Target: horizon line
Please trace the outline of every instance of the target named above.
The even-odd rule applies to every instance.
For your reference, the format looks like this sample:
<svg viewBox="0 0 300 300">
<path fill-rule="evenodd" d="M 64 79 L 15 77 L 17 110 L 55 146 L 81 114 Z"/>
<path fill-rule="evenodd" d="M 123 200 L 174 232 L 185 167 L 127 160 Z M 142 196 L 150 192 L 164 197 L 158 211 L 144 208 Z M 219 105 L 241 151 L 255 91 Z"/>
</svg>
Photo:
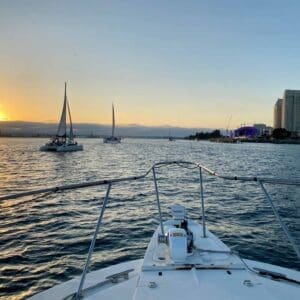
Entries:
<svg viewBox="0 0 300 300">
<path fill-rule="evenodd" d="M 158 127 L 171 128 L 183 128 L 190 129 L 188 128 L 194 129 L 198 128 L 217 129 L 224 129 L 224 127 L 216 127 L 196 126 L 189 126 L 171 125 L 167 124 L 155 125 L 146 125 L 135 123 L 122 123 L 117 125 L 117 127 L 135 126 L 138 127 L 155 127 L 160 128 Z M 16 120 L 2 120 L 1 122 L 0 120 L 0 125 L 4 123 L 11 123 L 15 122 L 26 123 L 32 123 L 41 124 L 54 125 L 59 123 L 60 122 L 50 121 L 36 121 Z M 90 125 L 107 126 L 111 126 L 111 124 L 107 123 L 86 122 L 75 122 L 72 124 L 83 125 Z"/>
</svg>

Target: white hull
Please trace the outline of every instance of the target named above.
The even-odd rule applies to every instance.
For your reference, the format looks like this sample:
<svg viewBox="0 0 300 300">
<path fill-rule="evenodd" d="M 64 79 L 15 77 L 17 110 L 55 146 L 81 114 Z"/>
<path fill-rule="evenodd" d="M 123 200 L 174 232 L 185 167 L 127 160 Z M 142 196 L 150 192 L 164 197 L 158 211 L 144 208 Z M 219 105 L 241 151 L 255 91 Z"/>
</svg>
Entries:
<svg viewBox="0 0 300 300">
<path fill-rule="evenodd" d="M 103 287 L 100 295 L 105 299 L 112 299 L 132 300 L 136 285 L 138 280 L 138 276 L 140 271 L 143 260 L 141 259 L 136 260 L 118 264 L 105 268 L 88 273 L 86 279 L 85 284 L 85 288 L 91 287 L 98 283 L 105 281 L 107 276 L 127 270 L 134 269 L 134 271 L 129 274 L 129 280 L 112 289 Z M 80 276 L 61 284 L 55 286 L 28 299 L 35 300 L 50 300 L 57 299 L 55 300 L 63 299 L 68 296 L 75 293 L 77 291 L 80 279 Z M 97 293 L 89 297 L 85 299 L 97 299 Z"/>
<path fill-rule="evenodd" d="M 68 144 L 58 145 L 54 145 L 50 143 L 40 147 L 40 151 L 45 151 L 62 152 L 66 152 L 81 151 L 83 150 L 83 146 L 78 144 Z"/>
<path fill-rule="evenodd" d="M 300 272 L 268 264 L 247 260 L 242 260 L 236 255 L 230 252 L 230 249 L 215 236 L 207 230 L 207 238 L 201 236 L 202 226 L 189 220 L 190 227 L 195 237 L 195 248 L 192 254 L 187 257 L 186 261 L 179 263 L 173 261 L 167 248 L 163 252 L 157 241 L 160 228 L 156 230 L 149 244 L 144 260 L 136 260 L 123 263 L 89 273 L 87 276 L 83 290 L 83 299 L 118 299 L 143 300 L 147 299 L 164 300 L 194 300 L 199 299 L 222 300 L 236 300 L 240 299 L 247 300 L 298 300 L 300 292 L 299 284 L 278 280 L 273 280 L 265 276 L 260 276 L 248 269 L 258 268 L 282 274 L 289 278 L 300 282 Z M 79 283 L 79 278 L 77 278 L 56 286 L 32 297 L 31 300 L 44 299 L 71 299 L 77 291 Z M 128 277 L 118 277 L 117 273 L 128 271 Z M 163 224 L 167 231 L 172 221 L 168 221 Z M 108 276 L 113 276 L 116 280 L 109 280 Z"/>
<path fill-rule="evenodd" d="M 103 138 L 103 141 L 104 143 L 115 144 L 121 143 L 121 138 L 117 137 L 105 137 L 107 138 Z"/>
</svg>

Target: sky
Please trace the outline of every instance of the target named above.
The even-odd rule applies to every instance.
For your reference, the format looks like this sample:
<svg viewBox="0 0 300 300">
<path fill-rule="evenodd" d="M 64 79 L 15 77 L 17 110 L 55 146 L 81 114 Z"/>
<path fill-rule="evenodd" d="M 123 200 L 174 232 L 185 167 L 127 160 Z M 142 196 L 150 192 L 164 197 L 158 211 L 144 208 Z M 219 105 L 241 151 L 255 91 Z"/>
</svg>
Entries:
<svg viewBox="0 0 300 300">
<path fill-rule="evenodd" d="M 105 1 L 43 1 L 0 0 L 0 120 L 17 120 L 47 122 L 57 122 L 61 113 L 65 80 L 68 84 L 68 98 L 70 102 L 73 122 L 109 124 L 111 120 L 111 102 L 115 104 L 117 124 L 166 125 L 187 127 L 234 128 L 242 124 L 264 123 L 272 125 L 274 102 L 282 96 L 284 89 L 300 89 L 300 30 L 300 1 L 268 1 L 262 0 L 236 1 L 230 0 L 220 1 L 177 1 L 115 0 Z"/>
</svg>

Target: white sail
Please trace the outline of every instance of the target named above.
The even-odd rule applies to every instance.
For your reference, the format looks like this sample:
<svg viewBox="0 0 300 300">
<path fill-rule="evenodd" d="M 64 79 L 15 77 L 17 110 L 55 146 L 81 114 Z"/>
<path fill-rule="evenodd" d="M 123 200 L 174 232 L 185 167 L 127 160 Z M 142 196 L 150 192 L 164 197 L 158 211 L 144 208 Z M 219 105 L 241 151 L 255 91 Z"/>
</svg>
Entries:
<svg viewBox="0 0 300 300">
<path fill-rule="evenodd" d="M 65 90 L 64 99 L 63 108 L 61 116 L 60 121 L 57 132 L 56 136 L 59 137 L 66 137 L 66 117 L 67 103 L 66 86 L 66 82 L 65 84 Z"/>
<path fill-rule="evenodd" d="M 109 143 L 114 144 L 119 143 L 121 142 L 121 138 L 119 137 L 115 137 L 115 118 L 114 105 L 112 102 L 112 132 L 111 136 L 107 137 L 106 136 L 103 140 L 104 143 Z"/>
<path fill-rule="evenodd" d="M 69 103 L 69 101 L 67 101 L 67 105 L 69 118 L 70 122 L 70 130 L 69 139 L 72 140 L 74 139 L 73 128 L 71 114 Z"/>
<path fill-rule="evenodd" d="M 115 115 L 114 110 L 114 106 L 112 103 L 112 137 L 114 137 L 115 127 Z"/>
</svg>

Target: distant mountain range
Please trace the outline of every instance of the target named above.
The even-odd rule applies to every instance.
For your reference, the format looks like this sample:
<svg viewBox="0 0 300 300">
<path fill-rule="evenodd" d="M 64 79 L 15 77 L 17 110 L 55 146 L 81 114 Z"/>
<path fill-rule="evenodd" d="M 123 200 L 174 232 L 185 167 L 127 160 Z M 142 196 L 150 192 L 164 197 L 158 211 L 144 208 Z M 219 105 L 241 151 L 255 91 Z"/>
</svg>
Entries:
<svg viewBox="0 0 300 300">
<path fill-rule="evenodd" d="M 116 127 L 116 135 L 124 137 L 168 137 L 169 135 L 180 138 L 188 136 L 197 132 L 209 132 L 215 129 L 210 128 L 189 128 L 165 126 L 145 126 L 134 124 L 130 125 L 121 125 Z M 57 123 L 28 122 L 24 121 L 2 121 L 0 124 L 0 136 L 51 136 L 55 135 L 57 128 Z M 78 136 L 93 137 L 103 137 L 111 134 L 111 125 L 79 123 L 77 124 L 73 124 L 75 134 Z"/>
</svg>

